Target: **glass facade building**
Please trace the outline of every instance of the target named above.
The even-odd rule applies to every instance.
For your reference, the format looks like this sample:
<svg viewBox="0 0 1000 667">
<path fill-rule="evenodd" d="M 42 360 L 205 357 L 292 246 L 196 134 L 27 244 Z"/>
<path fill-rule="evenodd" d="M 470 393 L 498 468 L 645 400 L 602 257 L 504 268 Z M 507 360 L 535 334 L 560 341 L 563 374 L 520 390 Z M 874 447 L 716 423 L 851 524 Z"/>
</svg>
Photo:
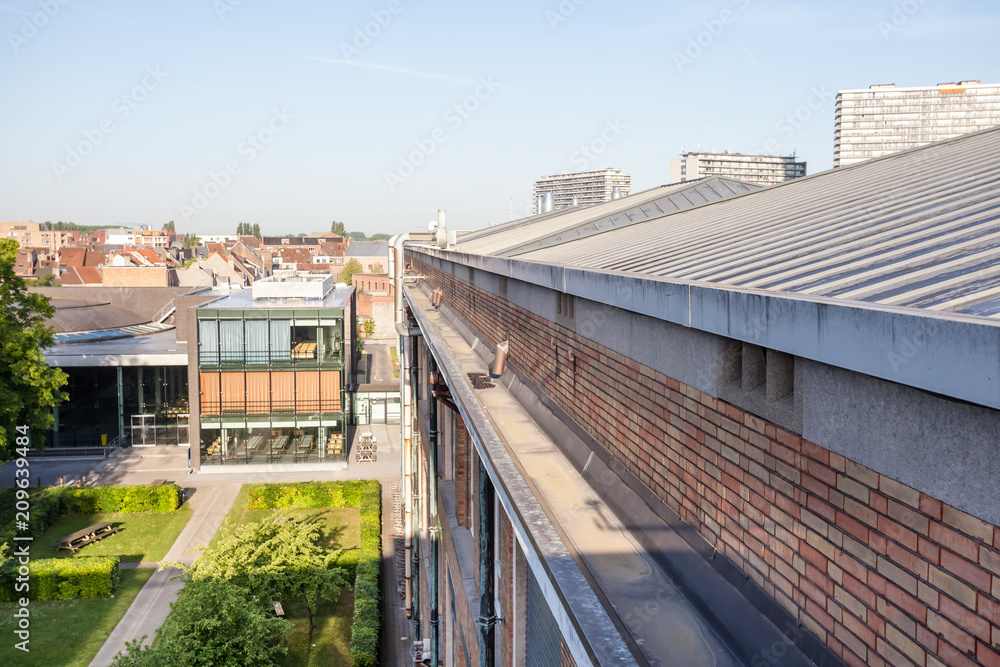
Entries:
<svg viewBox="0 0 1000 667">
<path fill-rule="evenodd" d="M 285 279 L 287 292 L 274 291 L 276 281 L 265 282 L 264 289 L 244 290 L 197 308 L 199 432 L 201 466 L 342 461 L 346 458 L 345 425 L 349 421 L 352 404 L 346 396 L 353 360 L 354 338 L 350 324 L 354 319 L 354 289 L 347 287 L 334 288 L 331 280 Z M 300 298 L 297 288 L 321 284 L 326 291 L 318 298 Z"/>
</svg>

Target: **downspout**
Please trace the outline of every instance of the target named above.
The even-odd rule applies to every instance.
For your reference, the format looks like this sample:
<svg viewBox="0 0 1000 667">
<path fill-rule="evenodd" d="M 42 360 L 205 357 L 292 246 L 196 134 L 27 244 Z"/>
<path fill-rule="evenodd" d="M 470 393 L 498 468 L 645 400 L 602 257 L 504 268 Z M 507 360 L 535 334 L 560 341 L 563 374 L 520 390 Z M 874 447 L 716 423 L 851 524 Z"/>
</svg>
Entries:
<svg viewBox="0 0 1000 667">
<path fill-rule="evenodd" d="M 438 607 L 438 560 L 440 532 L 437 516 L 437 504 L 438 500 L 437 487 L 438 463 L 437 457 L 438 433 L 437 399 L 433 393 L 433 389 L 429 387 L 428 421 L 429 449 L 429 461 L 428 498 L 430 514 L 429 528 L 430 552 L 430 576 L 429 581 L 431 665 L 437 667 L 439 650 L 438 641 L 439 632 Z M 437 367 L 432 355 L 428 355 L 428 364 L 429 376 L 433 382 L 437 372 Z"/>
<path fill-rule="evenodd" d="M 420 535 L 421 529 L 420 522 L 421 512 L 420 505 L 421 501 L 420 474 L 420 449 L 416 446 L 415 437 L 411 441 L 413 485 L 413 510 L 412 514 L 413 530 L 412 558 L 413 588 L 413 610 L 412 615 L 414 626 L 414 636 L 417 641 L 422 639 L 420 616 L 419 588 L 420 556 Z M 411 366 L 412 375 L 411 382 L 413 394 L 412 406 L 415 415 L 419 404 L 418 347 L 419 342 L 417 337 L 412 337 Z"/>
<path fill-rule="evenodd" d="M 479 503 L 479 546 L 480 604 L 480 615 L 476 620 L 480 630 L 480 667 L 494 667 L 495 624 L 498 620 L 494 614 L 493 604 L 494 594 L 494 574 L 493 570 L 494 554 L 494 489 L 484 464 L 480 460 L 478 473 L 479 481 L 478 487 Z"/>
<path fill-rule="evenodd" d="M 406 344 L 407 336 L 402 302 L 403 284 L 402 280 L 403 266 L 403 243 L 408 239 L 408 234 L 394 236 L 390 241 L 390 272 L 394 294 L 394 321 L 399 337 L 398 347 L 404 371 L 400 373 L 402 401 L 401 412 L 403 450 L 401 458 L 401 468 L 402 494 L 404 509 L 404 544 L 405 612 L 408 619 L 413 617 L 413 575 L 412 568 L 413 534 L 412 417 L 412 389 L 411 385 L 412 367 L 412 356 Z"/>
</svg>

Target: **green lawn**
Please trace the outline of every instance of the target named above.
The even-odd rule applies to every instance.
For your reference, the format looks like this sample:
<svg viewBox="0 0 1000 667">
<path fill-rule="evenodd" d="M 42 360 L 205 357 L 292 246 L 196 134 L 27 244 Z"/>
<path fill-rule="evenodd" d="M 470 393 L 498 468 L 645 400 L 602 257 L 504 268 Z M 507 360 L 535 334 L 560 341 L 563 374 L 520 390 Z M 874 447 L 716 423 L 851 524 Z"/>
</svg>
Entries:
<svg viewBox="0 0 1000 667">
<path fill-rule="evenodd" d="M 121 584 L 113 598 L 42 601 L 32 601 L 29 606 L 30 616 L 30 652 L 26 653 L 15 648 L 14 621 L 13 615 L 17 603 L 0 603 L 0 636 L 6 638 L 0 644 L 0 664 L 28 667 L 77 666 L 84 667 L 91 662 L 143 586 L 155 570 L 151 569 L 121 570 Z"/>
<path fill-rule="evenodd" d="M 248 485 L 243 485 L 229 513 L 210 544 L 210 548 L 215 546 L 221 538 L 230 534 L 238 524 L 259 522 L 273 516 L 286 516 L 293 517 L 307 523 L 315 523 L 321 531 L 321 545 L 331 549 L 351 549 L 360 547 L 360 509 L 355 507 L 337 508 L 294 509 L 290 508 L 276 509 L 248 510 L 247 506 L 249 491 Z"/>
<path fill-rule="evenodd" d="M 294 623 L 285 635 L 285 645 L 289 647 L 288 654 L 279 660 L 279 664 L 288 667 L 329 667 L 350 665 L 350 643 L 353 608 L 353 592 L 350 586 L 342 591 L 336 602 L 321 603 L 315 620 L 316 626 L 311 637 L 309 633 L 309 623 L 307 607 L 300 601 L 282 603 L 287 619 Z"/>
<path fill-rule="evenodd" d="M 73 555 L 86 556 L 98 556 L 119 555 L 122 562 L 159 561 L 165 556 L 193 513 L 186 503 L 175 512 L 117 513 L 77 515 L 65 515 L 34 541 L 31 551 L 32 559 L 73 557 Z M 74 554 L 68 550 L 56 550 L 51 547 L 65 536 L 93 524 L 106 521 L 111 522 L 121 529 L 118 533 L 81 548 Z"/>
</svg>

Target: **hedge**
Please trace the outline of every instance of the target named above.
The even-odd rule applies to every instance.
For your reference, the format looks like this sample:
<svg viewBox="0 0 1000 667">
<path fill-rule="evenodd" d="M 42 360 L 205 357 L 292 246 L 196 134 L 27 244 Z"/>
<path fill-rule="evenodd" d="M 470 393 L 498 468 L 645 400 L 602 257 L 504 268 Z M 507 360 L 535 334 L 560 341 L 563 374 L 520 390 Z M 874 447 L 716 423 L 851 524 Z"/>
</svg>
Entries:
<svg viewBox="0 0 1000 667">
<path fill-rule="evenodd" d="M 0 601 L 9 602 L 21 597 L 28 597 L 33 600 L 64 600 L 84 598 L 108 598 L 117 590 L 120 579 L 119 556 L 102 556 L 61 559 L 41 559 L 31 561 L 28 566 L 28 591 L 15 591 L 18 574 L 18 566 L 15 560 L 9 560 L 0 570 Z"/>
<path fill-rule="evenodd" d="M 308 482 L 288 484 L 271 484 L 249 485 L 247 509 L 359 507 L 361 522 L 361 546 L 357 549 L 344 551 L 338 564 L 353 573 L 355 581 L 354 593 L 355 597 L 350 650 L 353 667 L 373 667 L 378 664 L 380 617 L 381 510 L 381 486 L 376 480 L 339 482 Z"/>
<path fill-rule="evenodd" d="M 28 489 L 29 532 L 31 536 L 38 537 L 64 514 L 133 513 L 148 511 L 155 512 L 172 512 L 179 508 L 183 497 L 181 488 L 175 484 L 158 485 L 83 487 L 48 487 Z M 16 488 L 0 489 L 0 543 L 11 543 L 14 536 L 25 532 L 16 530 Z"/>
</svg>

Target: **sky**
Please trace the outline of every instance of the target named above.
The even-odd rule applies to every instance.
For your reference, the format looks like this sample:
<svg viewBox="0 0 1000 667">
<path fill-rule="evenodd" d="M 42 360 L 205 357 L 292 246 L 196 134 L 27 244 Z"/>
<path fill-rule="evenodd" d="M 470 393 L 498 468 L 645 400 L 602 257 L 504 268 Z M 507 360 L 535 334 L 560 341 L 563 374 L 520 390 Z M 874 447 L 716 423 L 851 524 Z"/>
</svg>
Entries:
<svg viewBox="0 0 1000 667">
<path fill-rule="evenodd" d="M 887 83 L 911 87 L 971 79 L 1000 83 L 1000 2 L 911 0 L 822 1 L 728 0 L 695 3 L 594 0 L 475 2 L 412 0 L 341 1 L 183 0 L 138 3 L 121 0 L 0 0 L 0 220 L 70 221 L 86 225 L 174 224 L 180 233 L 233 234 L 239 222 L 258 223 L 265 235 L 328 231 L 333 220 L 366 234 L 422 231 L 443 207 L 451 229 L 474 229 L 530 214 L 532 183 L 543 175 L 613 167 L 632 174 L 633 193 L 669 182 L 669 161 L 685 150 L 794 154 L 807 162 L 809 174 L 832 168 L 835 92 Z"/>
</svg>

